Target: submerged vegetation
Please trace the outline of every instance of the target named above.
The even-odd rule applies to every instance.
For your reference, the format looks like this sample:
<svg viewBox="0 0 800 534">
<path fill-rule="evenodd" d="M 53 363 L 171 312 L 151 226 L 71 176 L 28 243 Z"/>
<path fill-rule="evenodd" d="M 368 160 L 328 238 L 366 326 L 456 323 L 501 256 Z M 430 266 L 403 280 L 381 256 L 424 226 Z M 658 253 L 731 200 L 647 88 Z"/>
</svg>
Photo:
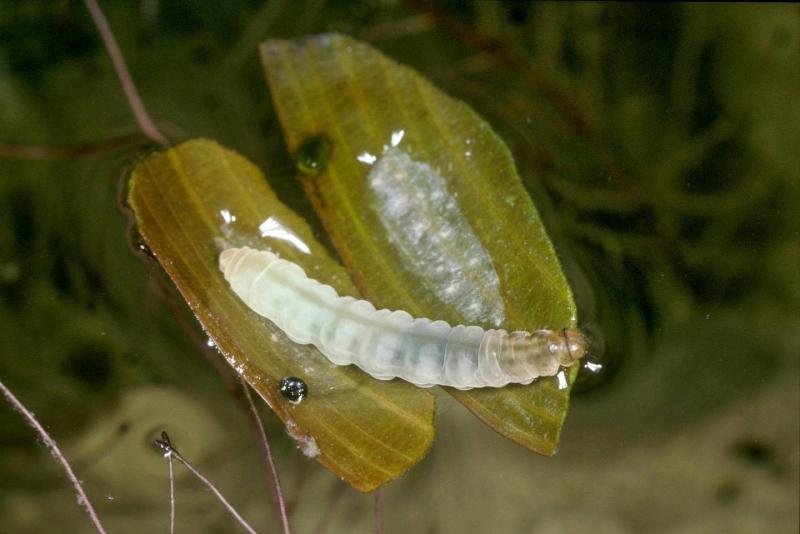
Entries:
<svg viewBox="0 0 800 534">
<path fill-rule="evenodd" d="M 311 224 L 308 236 L 322 250 L 340 246 L 327 221 L 318 219 L 299 182 L 263 78 L 257 48 L 260 41 L 334 31 L 350 34 L 420 72 L 440 89 L 474 107 L 509 145 L 524 185 L 534 200 L 576 296 L 579 325 L 592 334 L 591 368 L 578 377 L 560 456 L 540 459 L 487 433 L 443 398 L 438 438 L 427 460 L 383 493 L 385 522 L 446 531 L 485 531 L 489 524 L 512 532 L 591 524 L 639 530 L 725 524 L 750 512 L 760 531 L 789 532 L 797 521 L 797 381 L 800 346 L 800 201 L 797 156 L 800 151 L 800 15 L 795 5 L 535 4 L 513 2 L 239 1 L 220 3 L 102 2 L 144 100 L 160 129 L 171 141 L 203 136 L 234 149 L 263 169 L 279 199 Z M 251 424 L 239 407 L 236 381 L 219 378 L 220 358 L 154 262 L 133 250 L 148 251 L 124 214 L 124 183 L 145 142 L 125 103 L 110 63 L 86 11 L 77 2 L 3 2 L 0 17 L 0 378 L 25 401 L 68 456 L 110 530 L 163 528 L 167 521 L 166 467 L 151 444 L 165 427 L 180 452 L 205 471 L 254 524 L 268 524 L 272 510 L 257 467 L 260 462 Z M 86 528 L 69 488 L 15 412 L 0 409 L 0 531 L 38 530 L 54 522 Z M 263 409 L 297 531 L 358 529 L 372 522 L 372 501 L 353 492 L 295 450 L 295 443 Z M 197 530 L 230 529 L 229 518 L 202 488 L 177 474 L 178 524 Z M 300 159 L 308 174 L 335 161 L 336 147 L 313 146 Z M 648 507 L 630 506 L 647 487 Z M 769 506 L 757 506 L 753 492 L 771 496 Z M 707 476 L 692 469 L 703 460 Z"/>
</svg>

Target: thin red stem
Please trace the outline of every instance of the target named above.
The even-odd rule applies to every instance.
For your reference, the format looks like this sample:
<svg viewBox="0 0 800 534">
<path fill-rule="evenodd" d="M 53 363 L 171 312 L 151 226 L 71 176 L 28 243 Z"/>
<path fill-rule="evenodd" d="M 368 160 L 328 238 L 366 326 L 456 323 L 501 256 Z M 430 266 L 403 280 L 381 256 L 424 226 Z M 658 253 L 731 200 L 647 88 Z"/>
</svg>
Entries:
<svg viewBox="0 0 800 534">
<path fill-rule="evenodd" d="M 96 529 L 101 534 L 105 534 L 105 531 L 80 482 L 76 476 L 67 460 L 55 442 L 49 435 L 34 416 L 0 380 L 0 389 L 5 397 L 12 406 L 17 411 L 26 419 L 29 424 L 38 434 L 43 442 L 50 451 L 53 456 L 61 463 L 74 487 L 77 495 L 79 504 L 83 506 L 88 514 Z"/>
<path fill-rule="evenodd" d="M 263 458 L 269 474 L 270 483 L 276 503 L 284 534 L 291 534 L 290 525 L 283 494 L 281 486 L 268 439 L 262 422 L 249 390 L 249 385 L 241 378 L 241 385 L 260 435 L 263 452 Z"/>
<path fill-rule="evenodd" d="M 381 492 L 379 489 L 374 491 L 374 500 L 375 522 L 375 528 L 376 534 L 382 534 L 382 522 L 381 499 Z"/>
<path fill-rule="evenodd" d="M 111 59 L 129 105 L 140 128 L 147 137 L 163 146 L 169 146 L 169 142 L 166 138 L 157 128 L 148 113 L 140 97 L 127 67 L 123 56 L 113 33 L 99 5 L 96 0 L 83 0 L 91 15 Z"/>
<path fill-rule="evenodd" d="M 314 532 L 316 534 L 325 534 L 330 526 L 343 500 L 347 486 L 340 482 L 337 486 L 336 492 L 327 509 Z"/>
<path fill-rule="evenodd" d="M 169 471 L 169 496 L 170 512 L 169 516 L 170 524 L 170 534 L 174 534 L 175 516 L 175 504 L 174 471 L 173 463 L 171 454 L 167 456 Z"/>
<path fill-rule="evenodd" d="M 173 457 L 186 467 L 190 472 L 211 490 L 218 499 L 247 532 L 251 534 L 257 534 L 256 532 L 230 503 L 225 498 L 216 486 L 181 455 L 172 445 L 166 432 L 161 433 L 162 439 L 156 441 L 156 445 L 164 451 L 165 457 Z"/>
</svg>

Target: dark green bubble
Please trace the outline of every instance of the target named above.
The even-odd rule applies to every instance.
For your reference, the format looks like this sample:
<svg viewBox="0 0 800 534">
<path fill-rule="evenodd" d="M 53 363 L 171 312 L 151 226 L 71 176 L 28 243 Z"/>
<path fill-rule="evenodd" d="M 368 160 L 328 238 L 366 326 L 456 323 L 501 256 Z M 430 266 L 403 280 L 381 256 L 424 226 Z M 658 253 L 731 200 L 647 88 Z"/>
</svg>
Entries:
<svg viewBox="0 0 800 534">
<path fill-rule="evenodd" d="M 310 176 L 317 176 L 323 171 L 329 159 L 332 147 L 330 142 L 327 137 L 323 135 L 319 135 L 307 139 L 302 142 L 296 152 L 295 157 L 296 166 L 300 172 Z"/>
</svg>

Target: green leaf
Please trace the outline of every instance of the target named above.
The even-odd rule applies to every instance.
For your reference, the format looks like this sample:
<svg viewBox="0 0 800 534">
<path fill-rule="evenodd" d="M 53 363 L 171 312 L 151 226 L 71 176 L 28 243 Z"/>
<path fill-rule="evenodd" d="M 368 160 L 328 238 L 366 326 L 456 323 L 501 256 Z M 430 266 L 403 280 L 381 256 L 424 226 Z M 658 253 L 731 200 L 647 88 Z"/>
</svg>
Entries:
<svg viewBox="0 0 800 534">
<path fill-rule="evenodd" d="M 336 288 L 343 295 L 358 295 L 346 272 L 313 237 L 307 224 L 281 203 L 269 188 L 261 172 L 245 158 L 209 140 L 200 139 L 185 142 L 165 152 L 151 154 L 134 168 L 132 173 L 130 203 L 136 215 L 139 231 L 222 354 L 273 409 L 302 450 L 358 489 L 367 492 L 400 475 L 423 457 L 433 440 L 434 399 L 429 393 L 399 381 L 379 382 L 352 368 L 333 365 L 312 346 L 292 343 L 275 325 L 249 310 L 231 291 L 217 268 L 220 239 L 231 245 L 270 249 L 303 267 L 309 275 Z M 296 406 L 280 395 L 278 385 L 281 377 L 298 376 L 308 384 L 309 396 Z"/>
<path fill-rule="evenodd" d="M 324 137 L 331 146 L 325 168 L 300 176 L 308 196 L 362 294 L 377 306 L 408 311 L 413 315 L 445 320 L 452 324 L 476 323 L 485 327 L 497 325 L 519 331 L 575 325 L 575 305 L 553 248 L 530 197 L 521 184 L 508 149 L 487 124 L 465 104 L 442 93 L 409 68 L 399 65 L 369 46 L 342 35 L 323 35 L 295 41 L 271 40 L 261 45 L 262 61 L 290 152 L 304 156 L 307 144 Z M 447 390 L 493 429 L 526 447 L 546 455 L 554 454 L 568 405 L 569 387 L 559 389 L 557 378 L 545 378 L 530 385 L 466 391 Z M 574 367 L 568 375 L 570 385 L 577 371 Z M 406 178 L 396 180 L 397 171 Z M 476 319 L 475 310 L 485 314 Z"/>
</svg>

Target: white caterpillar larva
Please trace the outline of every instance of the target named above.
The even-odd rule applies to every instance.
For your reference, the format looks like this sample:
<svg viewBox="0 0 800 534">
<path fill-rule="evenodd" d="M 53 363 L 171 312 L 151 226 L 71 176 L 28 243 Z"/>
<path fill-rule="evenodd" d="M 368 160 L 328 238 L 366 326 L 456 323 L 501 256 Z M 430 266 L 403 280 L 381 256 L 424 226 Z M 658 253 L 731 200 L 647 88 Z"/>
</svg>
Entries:
<svg viewBox="0 0 800 534">
<path fill-rule="evenodd" d="M 315 345 L 329 360 L 338 365 L 355 364 L 375 378 L 386 380 L 398 377 L 421 387 L 440 385 L 464 389 L 483 387 L 501 387 L 511 383 L 527 384 L 539 376 L 552 376 L 563 366 L 570 366 L 583 356 L 586 350 L 586 339 L 577 330 L 515 332 L 460 325 L 452 327 L 447 322 L 413 317 L 405 311 L 376 310 L 369 302 L 348 297 L 340 297 L 333 288 L 307 277 L 302 268 L 269 252 L 244 247 L 226 249 L 219 256 L 219 267 L 235 293 L 253 310 L 273 322 L 294 342 Z"/>
</svg>

